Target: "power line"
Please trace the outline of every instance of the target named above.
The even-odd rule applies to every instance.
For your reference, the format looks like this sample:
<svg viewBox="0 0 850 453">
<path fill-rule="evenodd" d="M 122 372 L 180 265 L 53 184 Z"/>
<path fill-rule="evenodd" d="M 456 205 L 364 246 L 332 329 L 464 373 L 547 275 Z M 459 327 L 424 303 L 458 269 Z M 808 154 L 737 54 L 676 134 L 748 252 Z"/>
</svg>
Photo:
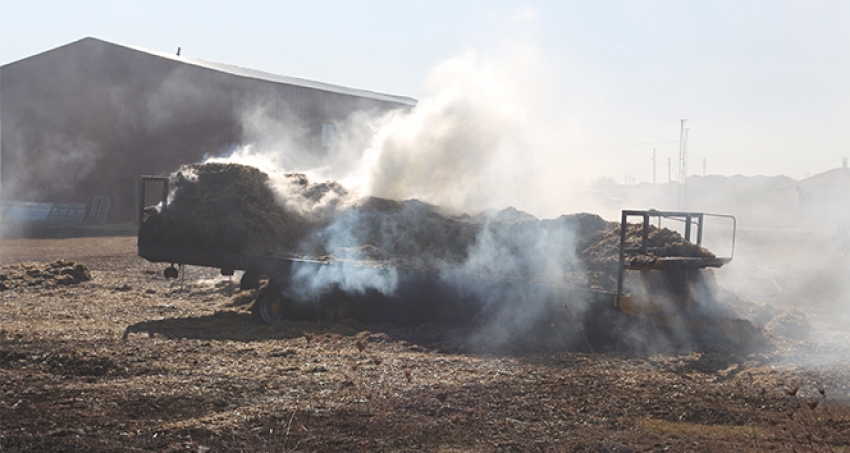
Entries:
<svg viewBox="0 0 850 453">
<path fill-rule="evenodd" d="M 609 149 L 616 149 L 629 148 L 650 145 L 669 144 L 678 142 L 678 140 L 671 140 L 667 141 L 663 141 L 645 142 L 623 145 L 591 145 L 569 144 L 564 146 L 569 146 L 579 148 Z"/>
</svg>

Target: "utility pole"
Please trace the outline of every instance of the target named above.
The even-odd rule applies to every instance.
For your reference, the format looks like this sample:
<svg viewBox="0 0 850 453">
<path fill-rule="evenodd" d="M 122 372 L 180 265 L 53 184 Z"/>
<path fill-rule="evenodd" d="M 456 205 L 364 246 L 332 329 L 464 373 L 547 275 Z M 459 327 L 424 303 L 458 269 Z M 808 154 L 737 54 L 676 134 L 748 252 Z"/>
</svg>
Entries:
<svg viewBox="0 0 850 453">
<path fill-rule="evenodd" d="M 672 158 L 668 157 L 668 183 L 672 182 L 672 174 L 671 159 Z"/>
<path fill-rule="evenodd" d="M 685 138 L 685 126 L 686 120 L 681 118 L 680 123 L 680 131 L 679 150 L 679 154 L 677 170 L 677 182 L 682 183 L 685 181 L 683 176 L 685 173 L 684 165 L 685 161 L 685 152 L 684 148 Z"/>
<path fill-rule="evenodd" d="M 652 182 L 654 186 L 656 183 L 656 150 L 657 149 L 653 148 L 653 154 L 652 158 L 653 168 L 653 178 Z"/>
<path fill-rule="evenodd" d="M 687 190 L 686 186 L 687 172 L 687 145 L 688 129 L 685 127 L 686 119 L 680 119 L 680 137 L 679 160 L 679 164 L 678 168 L 679 172 L 678 177 L 680 196 L 679 204 L 681 209 L 686 209 L 687 205 Z"/>
<path fill-rule="evenodd" d="M 685 127 L 686 120 L 681 118 L 680 135 L 679 164 L 678 171 L 679 169 L 678 182 L 684 184 L 686 181 L 688 170 L 688 164 L 687 145 L 689 129 Z"/>
<path fill-rule="evenodd" d="M 707 176 L 706 175 L 706 160 L 704 157 L 703 159 L 702 165 L 703 169 L 703 177 Z"/>
</svg>

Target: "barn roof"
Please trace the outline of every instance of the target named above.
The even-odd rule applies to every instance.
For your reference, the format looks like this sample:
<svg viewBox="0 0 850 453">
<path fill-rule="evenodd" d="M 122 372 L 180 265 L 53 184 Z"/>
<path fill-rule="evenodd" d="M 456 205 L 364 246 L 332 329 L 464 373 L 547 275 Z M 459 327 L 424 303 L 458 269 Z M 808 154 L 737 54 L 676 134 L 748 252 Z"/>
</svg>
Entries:
<svg viewBox="0 0 850 453">
<path fill-rule="evenodd" d="M 180 56 L 170 53 L 152 50 L 130 45 L 118 44 L 92 37 L 87 37 L 52 50 L 55 51 L 65 47 L 83 43 L 115 46 L 195 66 L 201 67 L 236 76 L 295 86 L 359 97 L 413 106 L 418 102 L 414 99 L 409 97 L 393 95 L 365 90 L 352 88 L 294 77 L 273 74 L 261 71 L 222 63 L 212 62 L 190 57 Z M 12 62 L 4 66 L 16 63 Z"/>
</svg>

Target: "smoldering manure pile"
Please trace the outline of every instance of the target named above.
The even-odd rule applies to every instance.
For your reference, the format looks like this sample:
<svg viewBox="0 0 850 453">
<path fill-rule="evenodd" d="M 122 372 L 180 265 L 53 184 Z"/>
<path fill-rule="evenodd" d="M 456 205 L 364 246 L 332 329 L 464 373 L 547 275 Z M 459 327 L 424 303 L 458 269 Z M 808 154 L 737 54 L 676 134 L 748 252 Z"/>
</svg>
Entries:
<svg viewBox="0 0 850 453">
<path fill-rule="evenodd" d="M 164 213 L 149 207 L 140 235 L 140 243 L 268 256 L 295 257 L 328 260 L 353 260 L 386 263 L 402 268 L 422 270 L 474 265 L 477 270 L 494 276 L 533 281 L 543 276 L 530 273 L 545 263 L 566 271 L 562 276 L 546 275 L 547 278 L 563 277 L 573 281 L 578 277 L 571 271 L 588 271 L 580 279 L 597 288 L 611 290 L 618 258 L 619 224 L 606 221 L 594 214 L 564 215 L 554 220 L 542 220 L 514 208 L 480 213 L 452 215 L 440 208 L 417 200 L 397 201 L 375 197 L 353 200 L 342 186 L 334 182 L 314 183 L 301 174 L 284 175 L 288 190 L 287 195 L 277 194 L 269 187 L 269 176 L 256 168 L 234 164 L 187 165 L 173 178 L 176 188 Z M 661 255 L 676 253 L 685 256 L 713 256 L 709 251 L 686 241 L 676 232 L 666 229 L 652 230 L 649 241 L 661 248 Z M 493 253 L 486 257 L 473 256 L 485 241 Z M 640 237 L 636 227 L 629 230 L 628 240 L 633 246 Z M 507 270 L 498 262 L 478 258 L 505 258 L 512 267 Z M 311 205 L 307 213 L 292 206 Z M 510 275 L 499 275 L 500 271 L 512 271 Z"/>
</svg>

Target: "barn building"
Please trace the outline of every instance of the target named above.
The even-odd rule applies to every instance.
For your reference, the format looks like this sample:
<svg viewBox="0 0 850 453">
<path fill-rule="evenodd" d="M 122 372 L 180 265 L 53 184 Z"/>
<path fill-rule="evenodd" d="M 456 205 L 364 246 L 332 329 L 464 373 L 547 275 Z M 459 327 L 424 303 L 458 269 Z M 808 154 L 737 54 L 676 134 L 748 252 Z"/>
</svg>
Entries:
<svg viewBox="0 0 850 453">
<path fill-rule="evenodd" d="M 246 116 L 261 116 L 263 121 L 288 130 L 293 145 L 320 159 L 328 150 L 336 125 L 357 111 L 384 112 L 396 109 L 409 109 L 417 102 L 413 99 L 271 74 L 103 41 L 95 38 L 86 38 L 0 67 L 0 199 L 7 219 L 12 217 L 34 221 L 102 223 L 133 222 L 137 211 L 138 178 L 143 175 L 171 173 L 184 164 L 201 162 L 207 156 L 224 154 L 247 141 Z"/>
</svg>

